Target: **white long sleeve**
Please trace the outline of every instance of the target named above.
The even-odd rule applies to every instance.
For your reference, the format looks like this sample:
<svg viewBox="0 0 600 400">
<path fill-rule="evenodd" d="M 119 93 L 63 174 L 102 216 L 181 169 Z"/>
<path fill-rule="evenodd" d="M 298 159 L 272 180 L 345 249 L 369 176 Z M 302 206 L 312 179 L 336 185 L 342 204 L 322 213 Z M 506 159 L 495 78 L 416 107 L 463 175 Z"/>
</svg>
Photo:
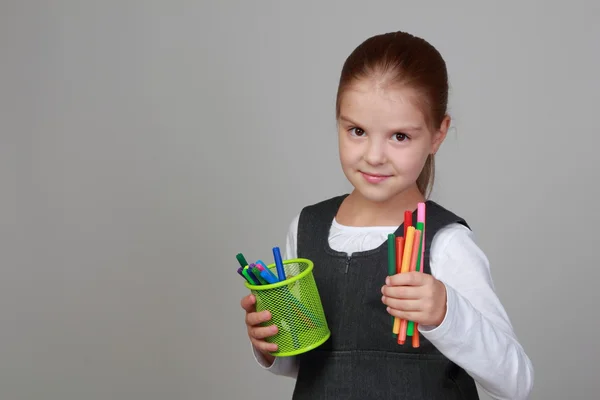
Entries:
<svg viewBox="0 0 600 400">
<path fill-rule="evenodd" d="M 297 359 L 295 356 L 287 357 L 276 357 L 273 363 L 269 366 L 268 362 L 260 352 L 253 346 L 251 345 L 255 359 L 262 367 L 275 375 L 296 378 L 298 371 Z M 292 222 L 288 231 L 284 252 L 284 260 L 297 258 L 297 230 L 299 214 Z"/>
<path fill-rule="evenodd" d="M 460 224 L 452 224 L 438 231 L 432 242 L 430 252 L 430 265 L 432 275 L 445 284 L 447 291 L 447 312 L 442 324 L 436 327 L 419 327 L 419 331 L 439 349 L 443 354 L 470 374 L 484 391 L 497 400 L 516 400 L 527 399 L 532 389 L 534 376 L 532 364 L 517 339 L 505 310 L 495 293 L 488 260 L 473 240 L 472 231 Z M 369 250 L 377 247 L 387 239 L 387 234 L 395 231 L 396 226 L 363 228 L 342 226 L 333 220 L 329 238 L 330 246 L 337 251 L 350 253 Z M 295 357 L 277 357 L 273 365 L 268 366 L 261 354 L 254 350 L 255 360 L 264 368 L 277 375 L 292 377 L 297 377 L 298 368 Z M 297 258 L 297 232 L 299 215 L 290 224 L 286 242 L 286 259 Z"/>
<path fill-rule="evenodd" d="M 533 386 L 534 375 L 532 363 L 517 340 L 507 314 L 495 292 L 491 276 L 488 259 L 472 239 L 472 232 L 462 225 L 456 224 L 440 230 L 434 239 L 435 248 L 430 260 L 432 275 L 445 284 L 447 291 L 447 312 L 444 320 L 438 327 L 432 328 L 419 326 L 419 331 L 443 354 L 470 374 L 485 392 L 495 399 L 502 400 L 520 400 L 528 398 Z"/>
</svg>

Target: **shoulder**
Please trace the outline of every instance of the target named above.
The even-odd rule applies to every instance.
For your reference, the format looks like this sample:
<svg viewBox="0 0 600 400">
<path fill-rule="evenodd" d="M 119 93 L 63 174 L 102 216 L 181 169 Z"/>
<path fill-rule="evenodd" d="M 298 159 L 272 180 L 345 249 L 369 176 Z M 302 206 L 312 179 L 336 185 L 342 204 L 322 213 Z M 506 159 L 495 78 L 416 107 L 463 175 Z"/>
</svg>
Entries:
<svg viewBox="0 0 600 400">
<path fill-rule="evenodd" d="M 464 224 L 459 222 L 454 222 L 440 228 L 432 239 L 431 245 L 432 257 L 433 253 L 442 254 L 470 243 L 474 243 L 474 237 L 472 230 Z"/>
<path fill-rule="evenodd" d="M 434 228 L 429 230 L 435 234 L 427 239 L 430 250 L 430 255 L 432 264 L 450 260 L 467 262 L 471 261 L 481 264 L 487 264 L 487 260 L 485 255 L 475 241 L 475 235 L 465 219 L 454 212 L 437 203 L 432 201 L 428 201 L 427 206 L 426 233 L 429 227 Z"/>
<path fill-rule="evenodd" d="M 490 268 L 489 261 L 485 253 L 476 242 L 474 232 L 468 227 L 460 223 L 452 223 L 438 230 L 431 243 L 430 252 L 431 262 L 430 266 L 432 274 L 438 277 L 442 277 L 454 276 L 448 279 L 456 280 L 460 276 L 470 276 L 469 280 L 476 277 L 484 277 L 489 281 Z"/>
<path fill-rule="evenodd" d="M 426 203 L 426 230 L 429 225 L 436 232 L 443 229 L 447 226 L 457 223 L 469 228 L 466 220 L 454 212 L 434 201 L 428 200 Z"/>
<path fill-rule="evenodd" d="M 300 212 L 298 219 L 298 225 L 301 227 L 305 227 L 310 230 L 317 228 L 317 226 L 321 227 L 324 223 L 328 225 L 337 213 L 337 211 L 344 200 L 349 194 L 344 194 L 333 197 L 305 206 Z"/>
<path fill-rule="evenodd" d="M 300 217 L 300 212 L 293 217 L 293 218 L 289 224 L 288 231 L 288 237 L 294 237 L 294 239 L 297 235 L 299 221 Z"/>
<path fill-rule="evenodd" d="M 434 201 L 427 201 L 426 222 L 425 228 L 427 233 L 428 228 L 432 227 L 431 231 L 435 232 L 433 237 L 429 238 L 431 240 L 429 243 L 432 260 L 434 258 L 440 259 L 450 254 L 454 254 L 461 249 L 476 247 L 473 232 L 467 223 L 466 220 L 453 211 L 445 207 Z"/>
<path fill-rule="evenodd" d="M 314 232 L 318 226 L 322 225 L 329 215 L 334 214 L 341 203 L 348 194 L 344 194 L 333 197 L 305 206 L 293 217 L 288 226 L 286 242 L 287 252 L 288 258 L 295 258 L 297 254 L 299 235 L 299 227 L 300 225 L 309 231 Z"/>
<path fill-rule="evenodd" d="M 316 202 L 303 207 L 294 217 L 290 223 L 289 228 L 289 232 L 295 235 L 298 230 L 298 225 L 302 222 L 310 221 L 311 219 L 318 218 L 324 214 L 328 213 L 335 212 L 345 198 L 348 197 L 348 194 L 342 194 L 342 195 L 331 197 L 327 199 Z"/>
</svg>

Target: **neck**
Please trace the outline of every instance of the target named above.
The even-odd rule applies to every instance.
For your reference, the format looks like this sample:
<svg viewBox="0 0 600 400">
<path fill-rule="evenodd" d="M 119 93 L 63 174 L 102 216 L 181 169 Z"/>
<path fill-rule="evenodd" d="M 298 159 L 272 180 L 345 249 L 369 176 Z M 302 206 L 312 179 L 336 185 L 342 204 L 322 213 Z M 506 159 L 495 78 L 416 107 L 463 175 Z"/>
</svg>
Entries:
<svg viewBox="0 0 600 400">
<path fill-rule="evenodd" d="M 344 201 L 340 207 L 336 216 L 337 221 L 341 224 L 349 226 L 398 226 L 403 223 L 405 210 L 415 211 L 419 202 L 426 201 L 416 185 L 384 202 L 374 202 L 362 196 L 358 191 L 354 190 Z"/>
</svg>

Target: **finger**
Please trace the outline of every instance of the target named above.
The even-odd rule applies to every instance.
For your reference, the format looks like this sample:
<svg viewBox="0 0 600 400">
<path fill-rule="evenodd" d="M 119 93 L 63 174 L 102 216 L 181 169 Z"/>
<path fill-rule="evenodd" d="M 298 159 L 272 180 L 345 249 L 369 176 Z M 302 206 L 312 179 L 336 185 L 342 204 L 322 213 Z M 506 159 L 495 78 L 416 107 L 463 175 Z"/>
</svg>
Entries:
<svg viewBox="0 0 600 400">
<path fill-rule="evenodd" d="M 258 350 L 266 353 L 273 352 L 277 351 L 278 347 L 277 344 L 273 343 L 269 343 L 263 340 L 258 340 L 251 338 L 251 342 L 254 347 Z"/>
<path fill-rule="evenodd" d="M 249 326 L 255 326 L 267 321 L 271 320 L 271 316 L 270 312 L 265 310 L 266 311 L 258 312 L 260 313 L 255 312 L 247 313 L 246 316 L 246 324 Z"/>
<path fill-rule="evenodd" d="M 423 314 L 417 311 L 403 311 L 389 307 L 387 307 L 386 311 L 391 315 L 398 318 L 416 322 L 420 323 L 420 316 Z"/>
<path fill-rule="evenodd" d="M 241 299 L 241 307 L 247 312 L 254 312 L 255 310 L 255 304 L 256 300 L 254 295 L 253 294 L 249 294 Z"/>
<path fill-rule="evenodd" d="M 405 312 L 419 311 L 423 311 L 422 302 L 419 300 L 410 300 L 398 299 L 382 296 L 382 302 L 391 308 L 394 309 Z"/>
<path fill-rule="evenodd" d="M 412 271 L 414 272 L 409 272 L 401 273 L 390 276 L 386 278 L 386 285 L 391 286 L 420 286 L 424 285 L 431 276 L 428 274 Z"/>
<path fill-rule="evenodd" d="M 417 286 L 390 286 L 384 285 L 382 288 L 382 293 L 384 296 L 399 299 L 418 299 L 422 296 L 421 292 L 421 288 Z"/>
<path fill-rule="evenodd" d="M 257 339 L 264 339 L 273 336 L 278 333 L 278 329 L 277 325 L 270 325 L 272 326 L 262 327 L 254 327 L 249 329 L 249 333 L 252 338 Z"/>
</svg>

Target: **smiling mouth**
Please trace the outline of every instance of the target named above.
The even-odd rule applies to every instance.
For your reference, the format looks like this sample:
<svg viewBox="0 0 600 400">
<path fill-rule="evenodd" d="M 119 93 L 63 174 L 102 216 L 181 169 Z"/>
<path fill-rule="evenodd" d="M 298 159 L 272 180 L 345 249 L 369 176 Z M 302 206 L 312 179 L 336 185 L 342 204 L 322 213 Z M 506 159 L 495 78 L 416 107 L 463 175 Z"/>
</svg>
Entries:
<svg viewBox="0 0 600 400">
<path fill-rule="evenodd" d="M 388 179 L 391 175 L 372 174 L 361 171 L 360 172 L 361 174 L 366 181 L 371 184 L 375 184 L 380 183 Z"/>
<path fill-rule="evenodd" d="M 360 171 L 363 175 L 375 178 L 387 178 L 391 176 L 392 175 L 374 174 L 362 171 Z"/>
</svg>

